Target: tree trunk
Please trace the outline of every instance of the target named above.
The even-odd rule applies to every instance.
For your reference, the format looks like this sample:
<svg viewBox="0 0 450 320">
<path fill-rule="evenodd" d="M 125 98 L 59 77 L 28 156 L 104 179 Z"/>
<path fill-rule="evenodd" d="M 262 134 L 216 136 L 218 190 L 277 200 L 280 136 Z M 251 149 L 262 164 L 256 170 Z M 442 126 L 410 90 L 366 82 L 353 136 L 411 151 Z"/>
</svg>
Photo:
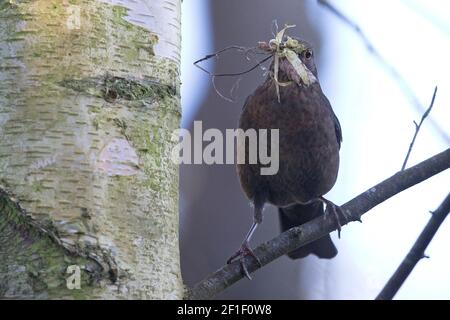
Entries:
<svg viewBox="0 0 450 320">
<path fill-rule="evenodd" d="M 57 0 L 13 1 L 0 0 L 0 298 L 159 299 L 182 298 L 184 290 L 180 274 L 178 236 L 178 167 L 170 161 L 172 145 L 171 134 L 178 127 L 180 118 L 179 78 L 180 23 L 180 0 L 105 1 L 91 0 Z"/>
</svg>

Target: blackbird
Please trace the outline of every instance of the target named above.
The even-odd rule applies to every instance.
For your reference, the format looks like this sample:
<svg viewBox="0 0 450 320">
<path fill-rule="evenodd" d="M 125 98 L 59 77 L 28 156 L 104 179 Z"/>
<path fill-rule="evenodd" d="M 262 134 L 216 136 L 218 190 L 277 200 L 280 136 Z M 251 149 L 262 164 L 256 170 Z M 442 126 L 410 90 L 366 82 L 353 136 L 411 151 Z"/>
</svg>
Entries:
<svg viewBox="0 0 450 320">
<path fill-rule="evenodd" d="M 332 188 L 336 181 L 339 167 L 339 152 L 342 139 L 341 126 L 317 79 L 317 74 L 312 47 L 307 42 L 297 39 L 299 45 L 296 53 L 309 75 L 309 83 L 305 83 L 294 71 L 292 66 L 286 58 L 280 57 L 277 77 L 274 76 L 274 61 L 272 63 L 268 77 L 245 102 L 239 121 L 239 128 L 244 130 L 253 129 L 279 129 L 279 169 L 276 175 L 260 175 L 263 165 L 246 163 L 237 165 L 237 171 L 243 191 L 253 204 L 254 212 L 254 221 L 240 249 L 228 261 L 242 260 L 245 255 L 250 254 L 258 260 L 249 246 L 249 240 L 257 227 L 262 221 L 264 204 L 269 203 L 278 207 L 282 232 L 330 212 L 336 219 L 340 230 L 339 217 L 342 213 L 339 207 L 322 197 Z M 332 259 L 338 252 L 329 235 L 287 254 L 294 259 L 301 258 L 313 253 L 320 258 Z M 249 277 L 248 273 L 243 264 L 245 274 Z M 248 149 L 246 153 L 248 160 Z"/>
</svg>

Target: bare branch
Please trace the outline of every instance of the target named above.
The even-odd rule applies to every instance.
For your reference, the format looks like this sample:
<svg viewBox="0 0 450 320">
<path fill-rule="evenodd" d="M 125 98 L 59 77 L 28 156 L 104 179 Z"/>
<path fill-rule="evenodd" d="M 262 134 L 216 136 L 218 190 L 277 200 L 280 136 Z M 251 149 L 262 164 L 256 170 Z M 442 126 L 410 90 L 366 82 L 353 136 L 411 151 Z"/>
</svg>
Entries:
<svg viewBox="0 0 450 320">
<path fill-rule="evenodd" d="M 358 24 L 357 24 L 349 18 L 327 0 L 318 0 L 318 3 L 334 14 L 353 30 L 360 38 L 366 47 L 370 54 L 372 54 L 387 71 L 393 79 L 395 79 L 401 89 L 406 95 L 417 112 L 424 113 L 424 108 L 415 94 L 407 82 L 394 66 L 389 63 L 379 52 L 364 33 Z M 439 134 L 445 143 L 450 144 L 450 137 L 447 132 L 440 127 L 438 123 L 432 119 L 429 119 L 430 123 Z"/>
<path fill-rule="evenodd" d="M 353 221 L 359 221 L 362 215 L 374 207 L 401 192 L 443 171 L 450 168 L 450 149 L 447 150 L 413 167 L 398 173 L 349 201 L 341 207 L 348 222 Z M 288 230 L 277 237 L 257 247 L 254 252 L 263 266 L 286 254 L 328 234 L 336 229 L 335 219 L 330 215 L 325 218 L 319 217 L 303 225 Z M 188 298 L 193 299 L 210 299 L 236 282 L 243 278 L 240 262 L 237 261 L 218 270 L 193 287 Z M 249 272 L 253 272 L 262 267 L 251 257 L 245 257 L 243 261 Z"/>
<path fill-rule="evenodd" d="M 435 88 L 431 103 L 429 107 L 425 112 L 422 117 L 420 123 L 418 124 L 414 121 L 415 126 L 416 130 L 411 143 L 403 164 L 401 170 L 401 171 L 405 170 L 406 166 L 415 143 L 417 137 L 423 123 L 430 113 L 434 105 L 435 100 L 438 88 L 436 86 Z"/>
<path fill-rule="evenodd" d="M 439 228 L 450 212 L 450 192 L 444 201 L 440 206 L 433 214 L 426 226 L 413 246 L 398 268 L 380 293 L 376 298 L 378 300 L 391 300 L 396 294 L 412 271 L 419 261 L 424 258 L 429 258 L 425 255 L 425 251 L 428 246 L 437 232 Z"/>
</svg>

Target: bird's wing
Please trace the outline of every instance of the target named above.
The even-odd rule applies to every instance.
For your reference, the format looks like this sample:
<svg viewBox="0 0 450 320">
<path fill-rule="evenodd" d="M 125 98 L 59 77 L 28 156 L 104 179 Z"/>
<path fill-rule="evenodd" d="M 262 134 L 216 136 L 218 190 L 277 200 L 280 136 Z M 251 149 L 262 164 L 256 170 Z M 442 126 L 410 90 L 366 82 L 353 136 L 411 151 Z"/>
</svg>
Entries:
<svg viewBox="0 0 450 320">
<path fill-rule="evenodd" d="M 337 117 L 333 111 L 332 109 L 332 114 L 334 122 L 335 127 L 335 131 L 338 143 L 340 148 L 342 141 L 343 141 L 342 132 L 341 126 L 339 121 Z"/>
<path fill-rule="evenodd" d="M 245 109 L 249 100 L 252 96 L 253 95 L 249 95 L 246 99 L 242 108 L 242 110 L 246 110 Z"/>
<path fill-rule="evenodd" d="M 328 99 L 323 93 L 321 97 L 325 98 L 325 102 L 328 109 L 330 110 L 334 124 L 335 128 L 335 132 L 338 144 L 339 144 L 339 149 L 341 146 L 341 144 L 343 140 L 342 133 L 342 131 L 340 123 L 335 113 L 334 112 Z"/>
</svg>

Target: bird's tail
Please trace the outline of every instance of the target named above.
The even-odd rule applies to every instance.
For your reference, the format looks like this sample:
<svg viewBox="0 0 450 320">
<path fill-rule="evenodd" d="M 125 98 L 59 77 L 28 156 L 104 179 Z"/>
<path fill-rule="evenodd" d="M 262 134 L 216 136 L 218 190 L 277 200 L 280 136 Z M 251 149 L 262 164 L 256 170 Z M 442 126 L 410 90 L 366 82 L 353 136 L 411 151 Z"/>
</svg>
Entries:
<svg viewBox="0 0 450 320">
<path fill-rule="evenodd" d="M 323 204 L 320 202 L 316 202 L 306 205 L 297 204 L 286 208 L 279 208 L 279 212 L 281 228 L 283 232 L 289 229 L 303 224 L 319 216 L 324 216 L 324 211 Z M 337 250 L 329 235 L 326 236 L 289 253 L 288 256 L 293 259 L 297 259 L 305 257 L 310 254 L 315 254 L 318 258 L 331 259 L 337 255 Z"/>
</svg>

